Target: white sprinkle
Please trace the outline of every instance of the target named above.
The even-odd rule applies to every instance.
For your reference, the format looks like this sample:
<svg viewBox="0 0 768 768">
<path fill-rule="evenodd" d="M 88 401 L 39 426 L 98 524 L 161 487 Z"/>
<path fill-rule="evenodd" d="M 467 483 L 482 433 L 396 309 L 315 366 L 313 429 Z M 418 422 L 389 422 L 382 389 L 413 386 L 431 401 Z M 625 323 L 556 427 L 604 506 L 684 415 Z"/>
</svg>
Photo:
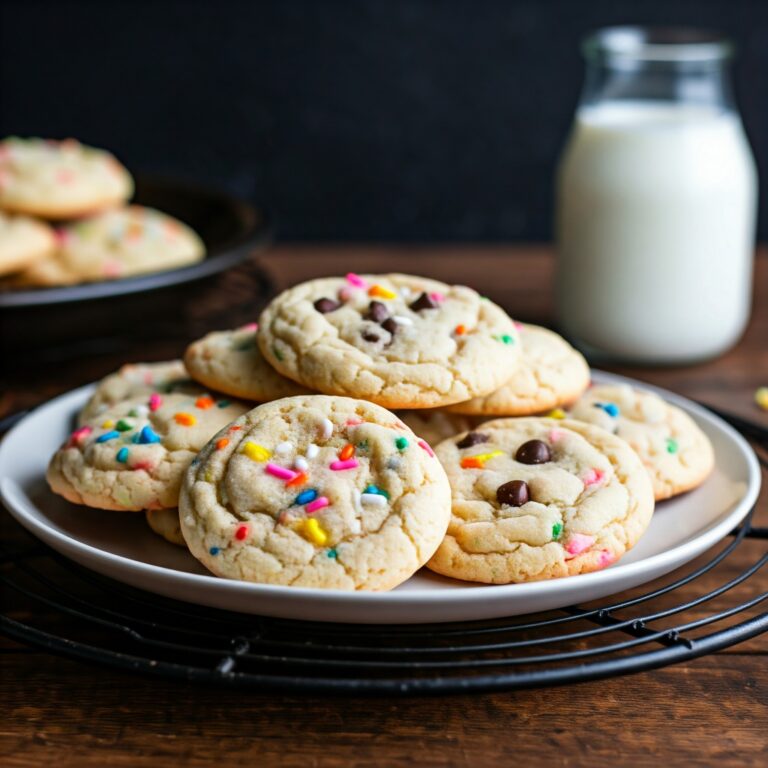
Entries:
<svg viewBox="0 0 768 768">
<path fill-rule="evenodd" d="M 293 444 L 287 441 L 285 441 L 278 444 L 275 449 L 277 453 L 282 454 L 286 454 L 291 453 L 293 449 Z"/>
<path fill-rule="evenodd" d="M 299 456 L 294 459 L 294 467 L 301 472 L 306 472 L 309 468 L 308 463 L 303 457 Z"/>
<path fill-rule="evenodd" d="M 141 404 L 134 407 L 135 413 L 136 411 L 137 416 L 142 417 L 146 417 L 149 412 L 149 408 L 145 405 Z"/>
<path fill-rule="evenodd" d="M 324 418 L 321 423 L 321 435 L 322 439 L 326 440 L 330 439 L 333 433 L 333 424 L 328 418 Z"/>
<path fill-rule="evenodd" d="M 316 458 L 319 452 L 319 447 L 314 444 L 310 444 L 306 451 L 306 456 L 309 460 Z"/>
<path fill-rule="evenodd" d="M 193 526 L 195 522 L 193 516 L 189 515 L 188 514 L 185 518 L 185 524 L 189 526 Z"/>
<path fill-rule="evenodd" d="M 353 491 L 353 500 L 355 509 L 358 514 L 362 514 L 363 510 L 361 504 L 361 492 L 355 488 Z"/>
<path fill-rule="evenodd" d="M 363 504 L 371 505 L 381 507 L 386 506 L 388 501 L 386 497 L 380 494 L 366 493 L 361 494 L 361 500 Z"/>
<path fill-rule="evenodd" d="M 393 315 L 392 318 L 397 324 L 404 325 L 413 325 L 413 321 L 409 317 L 396 315 Z"/>
<path fill-rule="evenodd" d="M 404 286 L 400 289 L 400 293 L 403 298 L 407 300 L 412 296 L 412 292 L 409 286 Z"/>
</svg>

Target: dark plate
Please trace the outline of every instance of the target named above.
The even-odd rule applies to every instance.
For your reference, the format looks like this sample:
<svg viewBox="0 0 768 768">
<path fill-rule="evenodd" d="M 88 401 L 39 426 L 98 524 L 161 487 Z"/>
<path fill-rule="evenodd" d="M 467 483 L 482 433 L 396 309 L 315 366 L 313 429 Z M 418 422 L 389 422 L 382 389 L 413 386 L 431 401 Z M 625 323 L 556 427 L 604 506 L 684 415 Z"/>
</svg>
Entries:
<svg viewBox="0 0 768 768">
<path fill-rule="evenodd" d="M 267 246 L 271 238 L 271 230 L 264 211 L 228 195 L 197 186 L 159 178 L 138 178 L 134 203 L 156 208 L 181 220 L 193 228 L 205 242 L 207 255 L 203 261 L 187 267 L 121 279 L 54 288 L 0 292 L 0 353 L 12 352 L 23 357 L 72 357 L 77 349 L 89 344 L 103 347 L 108 340 L 135 338 L 152 322 L 163 326 L 175 321 L 177 333 L 189 305 L 200 301 L 203 294 L 217 284 L 216 276 L 248 260 L 254 252 Z"/>
</svg>

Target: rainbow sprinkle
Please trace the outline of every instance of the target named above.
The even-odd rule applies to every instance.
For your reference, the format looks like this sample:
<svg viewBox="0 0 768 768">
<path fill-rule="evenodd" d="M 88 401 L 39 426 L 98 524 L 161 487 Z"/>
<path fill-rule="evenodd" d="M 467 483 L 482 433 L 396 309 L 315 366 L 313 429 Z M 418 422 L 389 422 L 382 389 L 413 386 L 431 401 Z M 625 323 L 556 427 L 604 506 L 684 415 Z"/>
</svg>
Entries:
<svg viewBox="0 0 768 768">
<path fill-rule="evenodd" d="M 318 494 L 317 490 L 313 489 L 307 489 L 299 494 L 294 501 L 294 505 L 304 505 L 309 503 L 313 501 L 317 498 Z"/>
<path fill-rule="evenodd" d="M 409 441 L 404 437 L 399 437 L 395 439 L 395 445 L 398 450 L 402 452 L 408 447 Z"/>
<path fill-rule="evenodd" d="M 126 463 L 128 459 L 129 455 L 129 451 L 127 447 L 123 447 L 116 453 L 116 460 L 121 463 Z"/>
<path fill-rule="evenodd" d="M 148 403 L 150 411 L 157 411 L 161 406 L 163 401 L 161 395 L 157 393 L 154 393 L 150 395 Z"/>
<path fill-rule="evenodd" d="M 95 443 L 103 443 L 116 438 L 119 437 L 120 432 L 113 430 L 103 434 L 96 439 Z"/>
<path fill-rule="evenodd" d="M 350 272 L 346 276 L 346 280 L 352 285 L 358 288 L 364 288 L 367 286 L 367 282 L 360 276 L 354 273 Z"/>
<path fill-rule="evenodd" d="M 323 496 L 319 496 L 311 502 L 305 506 L 305 510 L 309 515 L 317 511 L 330 505 L 330 502 L 328 498 Z"/>
<path fill-rule="evenodd" d="M 174 419 L 177 424 L 184 426 L 194 426 L 197 421 L 195 416 L 189 413 L 183 412 L 179 412 L 174 415 Z"/>
<path fill-rule="evenodd" d="M 565 546 L 566 551 L 571 555 L 574 556 L 578 555 L 590 548 L 595 543 L 595 537 L 577 533 L 573 533 Z"/>
<path fill-rule="evenodd" d="M 353 459 L 343 460 L 345 461 L 339 460 L 331 462 L 330 467 L 331 471 L 340 471 L 357 468 L 360 465 L 356 459 L 352 458 Z"/>
<path fill-rule="evenodd" d="M 242 453 L 254 461 L 259 462 L 267 461 L 272 455 L 268 449 L 251 441 L 247 441 L 243 446 Z"/>
<path fill-rule="evenodd" d="M 432 449 L 423 439 L 418 439 L 417 443 L 430 457 L 434 457 L 435 455 Z M 502 452 L 497 452 L 500 453 Z"/>
<path fill-rule="evenodd" d="M 142 444 L 158 443 L 161 439 L 148 424 L 146 425 L 138 435 L 138 440 L 135 441 Z"/>
<path fill-rule="evenodd" d="M 269 474 L 282 480 L 293 480 L 297 475 L 297 473 L 291 470 L 272 463 L 271 462 L 266 464 L 265 471 Z"/>
<path fill-rule="evenodd" d="M 320 525 L 318 521 L 312 517 L 301 521 L 299 528 L 301 534 L 312 543 L 318 546 L 322 546 L 326 544 L 328 540 L 328 535 Z"/>
</svg>

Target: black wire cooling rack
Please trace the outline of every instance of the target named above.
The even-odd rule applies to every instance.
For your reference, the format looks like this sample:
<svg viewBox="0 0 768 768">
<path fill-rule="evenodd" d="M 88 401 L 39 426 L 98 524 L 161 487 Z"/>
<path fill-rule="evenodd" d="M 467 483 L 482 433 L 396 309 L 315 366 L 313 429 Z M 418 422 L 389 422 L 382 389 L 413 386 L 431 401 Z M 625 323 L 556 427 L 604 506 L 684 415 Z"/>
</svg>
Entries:
<svg viewBox="0 0 768 768">
<path fill-rule="evenodd" d="M 605 601 L 511 619 L 434 625 L 372 626 L 291 621 L 212 610 L 152 595 L 87 571 L 30 538 L 28 547 L 0 547 L 0 581 L 4 595 L 0 629 L 8 637 L 67 657 L 157 676 L 255 689 L 356 694 L 416 694 L 506 690 L 572 683 L 654 669 L 721 650 L 768 630 L 768 591 L 764 567 L 768 561 L 768 528 L 752 527 L 752 511 L 737 530 L 704 556 L 665 579 Z M 768 463 L 760 456 L 764 471 Z"/>
</svg>

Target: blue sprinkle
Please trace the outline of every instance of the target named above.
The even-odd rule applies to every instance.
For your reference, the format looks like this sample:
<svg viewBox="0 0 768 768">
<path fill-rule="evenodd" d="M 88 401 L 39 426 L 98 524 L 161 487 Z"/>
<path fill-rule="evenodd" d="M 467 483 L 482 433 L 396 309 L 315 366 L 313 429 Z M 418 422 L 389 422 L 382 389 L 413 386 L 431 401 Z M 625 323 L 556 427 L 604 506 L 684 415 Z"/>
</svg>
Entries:
<svg viewBox="0 0 768 768">
<path fill-rule="evenodd" d="M 152 429 L 148 424 L 140 431 L 138 442 L 142 444 L 158 443 L 161 439 Z"/>
<path fill-rule="evenodd" d="M 374 485 L 368 485 L 362 493 L 369 494 L 374 494 L 381 495 L 388 499 L 390 494 L 386 491 Z"/>
<path fill-rule="evenodd" d="M 327 553 L 327 557 L 334 559 L 338 558 L 337 557 L 337 551 L 334 549 L 329 549 Z"/>
<path fill-rule="evenodd" d="M 222 409 L 227 407 L 231 404 L 229 400 L 222 400 L 217 403 L 217 407 Z"/>
<path fill-rule="evenodd" d="M 610 416 L 614 418 L 618 417 L 620 412 L 619 408 L 613 403 L 606 403 L 601 406 L 604 411 Z"/>
<path fill-rule="evenodd" d="M 96 443 L 102 443 L 113 439 L 120 436 L 120 432 L 113 430 L 103 434 L 96 439 Z"/>
<path fill-rule="evenodd" d="M 304 505 L 311 502 L 317 498 L 318 492 L 314 489 L 307 489 L 299 494 L 296 498 L 294 504 L 297 505 Z"/>
<path fill-rule="evenodd" d="M 214 556 L 219 554 L 221 548 L 214 546 L 209 549 L 209 553 Z"/>
<path fill-rule="evenodd" d="M 129 451 L 127 447 L 123 447 L 116 453 L 116 460 L 121 463 L 126 463 L 129 455 Z"/>
</svg>

